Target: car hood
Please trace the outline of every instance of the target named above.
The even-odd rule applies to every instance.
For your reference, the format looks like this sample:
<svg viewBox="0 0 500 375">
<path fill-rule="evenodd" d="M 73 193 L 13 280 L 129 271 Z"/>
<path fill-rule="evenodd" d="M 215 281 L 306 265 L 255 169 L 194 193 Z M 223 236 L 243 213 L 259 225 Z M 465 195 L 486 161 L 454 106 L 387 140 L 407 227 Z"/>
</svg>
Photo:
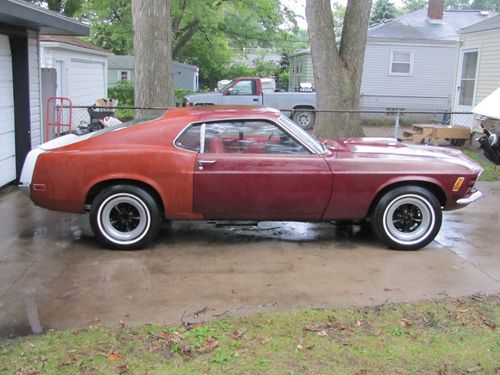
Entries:
<svg viewBox="0 0 500 375">
<path fill-rule="evenodd" d="M 479 165 L 467 157 L 459 150 L 443 147 L 438 147 L 423 145 L 404 144 L 393 138 L 345 138 L 347 139 L 328 140 L 324 143 L 332 152 L 350 152 L 356 154 L 365 154 L 387 158 L 406 158 L 426 160 L 433 159 L 446 160 L 453 163 L 462 165 L 472 169 L 482 169 Z"/>
</svg>

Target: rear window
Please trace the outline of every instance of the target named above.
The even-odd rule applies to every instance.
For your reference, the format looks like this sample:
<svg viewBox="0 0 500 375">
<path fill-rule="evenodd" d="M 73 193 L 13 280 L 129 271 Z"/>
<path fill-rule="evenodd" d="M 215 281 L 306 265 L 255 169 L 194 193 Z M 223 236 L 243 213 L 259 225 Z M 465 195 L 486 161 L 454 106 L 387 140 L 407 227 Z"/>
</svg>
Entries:
<svg viewBox="0 0 500 375">
<path fill-rule="evenodd" d="M 161 114 L 154 116 L 137 119 L 135 119 L 119 124 L 112 126 L 99 130 L 86 134 L 82 135 L 82 137 L 90 138 L 108 133 L 116 131 L 132 126 L 160 118 L 163 114 L 162 112 Z"/>
</svg>

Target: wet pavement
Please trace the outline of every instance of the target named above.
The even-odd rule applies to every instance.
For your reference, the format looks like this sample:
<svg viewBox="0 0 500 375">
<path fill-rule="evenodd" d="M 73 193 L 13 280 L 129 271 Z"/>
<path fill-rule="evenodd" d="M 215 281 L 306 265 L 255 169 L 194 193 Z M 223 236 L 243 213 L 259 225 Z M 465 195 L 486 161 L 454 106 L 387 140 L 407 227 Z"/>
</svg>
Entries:
<svg viewBox="0 0 500 375">
<path fill-rule="evenodd" d="M 442 230 L 435 241 L 424 249 L 416 252 L 392 251 L 387 249 L 366 232 L 339 227 L 324 223 L 263 222 L 256 225 L 221 226 L 211 223 L 177 222 L 162 229 L 156 244 L 145 250 L 133 252 L 112 251 L 101 248 L 91 234 L 87 217 L 53 212 L 36 207 L 15 188 L 0 193 L 0 210 L 2 217 L 0 228 L 0 336 L 14 336 L 47 330 L 89 326 L 95 318 L 107 325 L 118 326 L 121 319 L 128 325 L 148 323 L 168 324 L 212 319 L 216 317 L 270 311 L 280 311 L 303 307 L 323 307 L 343 305 L 368 305 L 439 297 L 468 295 L 476 292 L 500 293 L 499 219 L 500 213 L 500 182 L 485 182 L 478 185 L 487 197 L 462 210 L 446 213 Z"/>
</svg>

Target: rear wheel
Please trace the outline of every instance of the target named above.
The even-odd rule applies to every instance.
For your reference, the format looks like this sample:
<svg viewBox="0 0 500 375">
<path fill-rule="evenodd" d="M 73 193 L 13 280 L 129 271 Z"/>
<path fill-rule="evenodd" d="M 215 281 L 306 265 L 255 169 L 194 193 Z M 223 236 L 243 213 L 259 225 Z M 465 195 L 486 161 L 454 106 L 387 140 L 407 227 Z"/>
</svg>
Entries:
<svg viewBox="0 0 500 375">
<path fill-rule="evenodd" d="M 388 192 L 379 200 L 371 217 L 371 222 L 372 230 L 380 240 L 390 248 L 401 250 L 416 250 L 424 247 L 432 241 L 440 230 L 442 219 L 442 213 L 439 201 L 432 193 L 422 187 L 412 186 L 406 186 L 397 188 Z"/>
<path fill-rule="evenodd" d="M 293 119 L 294 121 L 304 129 L 311 129 L 314 127 L 315 121 L 315 113 L 306 109 L 296 109 L 298 110 L 294 110 Z"/>
<path fill-rule="evenodd" d="M 160 228 L 161 221 L 161 217 L 158 205 L 155 200 L 148 192 L 141 188 L 130 185 L 116 185 L 102 190 L 93 201 L 90 212 L 90 223 L 95 236 L 105 247 L 121 250 L 131 250 L 143 248 L 155 238 Z"/>
</svg>

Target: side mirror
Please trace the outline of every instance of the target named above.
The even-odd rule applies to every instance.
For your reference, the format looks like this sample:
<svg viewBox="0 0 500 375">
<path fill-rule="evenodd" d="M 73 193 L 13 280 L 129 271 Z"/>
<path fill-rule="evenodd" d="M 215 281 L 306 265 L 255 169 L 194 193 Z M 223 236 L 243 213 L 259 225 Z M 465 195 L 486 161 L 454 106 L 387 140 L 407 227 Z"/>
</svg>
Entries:
<svg viewBox="0 0 500 375">
<path fill-rule="evenodd" d="M 230 87 L 232 88 L 228 88 L 226 91 L 228 96 L 229 95 L 233 95 L 234 93 L 234 88 Z"/>
</svg>

